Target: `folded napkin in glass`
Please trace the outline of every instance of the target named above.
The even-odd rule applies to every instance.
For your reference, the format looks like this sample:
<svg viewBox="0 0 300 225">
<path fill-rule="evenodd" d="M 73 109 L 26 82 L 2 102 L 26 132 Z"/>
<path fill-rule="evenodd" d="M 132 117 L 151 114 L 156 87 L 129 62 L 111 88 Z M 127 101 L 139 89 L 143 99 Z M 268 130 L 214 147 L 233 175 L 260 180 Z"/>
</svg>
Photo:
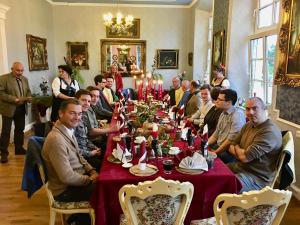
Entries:
<svg viewBox="0 0 300 225">
<path fill-rule="evenodd" d="M 180 168 L 189 169 L 200 169 L 206 171 L 208 171 L 208 165 L 205 158 L 200 154 L 196 152 L 192 155 L 194 156 L 188 156 L 182 159 L 179 165 Z"/>
<path fill-rule="evenodd" d="M 122 161 L 123 151 L 123 150 L 119 144 L 118 143 L 116 149 L 113 149 L 112 155 L 116 158 L 120 160 L 121 161 Z"/>
</svg>

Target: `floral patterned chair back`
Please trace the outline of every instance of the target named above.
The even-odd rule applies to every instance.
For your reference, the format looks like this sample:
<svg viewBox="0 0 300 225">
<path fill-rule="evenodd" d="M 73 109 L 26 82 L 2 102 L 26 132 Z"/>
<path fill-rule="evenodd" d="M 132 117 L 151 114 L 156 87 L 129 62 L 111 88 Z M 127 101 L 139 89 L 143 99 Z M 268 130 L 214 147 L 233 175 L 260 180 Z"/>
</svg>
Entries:
<svg viewBox="0 0 300 225">
<path fill-rule="evenodd" d="M 253 191 L 245 192 L 241 195 L 231 194 L 222 194 L 217 197 L 214 203 L 214 212 L 217 224 L 230 225 L 228 224 L 243 225 L 279 225 L 283 217 L 292 195 L 293 194 L 289 191 L 274 190 L 268 186 L 259 191 Z"/>
<path fill-rule="evenodd" d="M 193 185 L 189 182 L 180 183 L 179 181 L 167 180 L 159 177 L 152 181 L 141 182 L 137 185 L 126 185 L 121 188 L 119 192 L 119 200 L 127 222 L 121 221 L 121 224 L 134 225 L 179 225 L 183 224 L 186 215 L 193 197 L 194 189 Z"/>
</svg>

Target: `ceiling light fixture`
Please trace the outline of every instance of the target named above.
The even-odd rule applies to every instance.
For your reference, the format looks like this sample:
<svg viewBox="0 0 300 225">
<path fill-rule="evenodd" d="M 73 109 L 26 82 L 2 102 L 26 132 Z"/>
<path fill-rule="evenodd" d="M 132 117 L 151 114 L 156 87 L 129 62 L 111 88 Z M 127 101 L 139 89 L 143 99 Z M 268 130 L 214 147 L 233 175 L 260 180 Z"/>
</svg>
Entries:
<svg viewBox="0 0 300 225">
<path fill-rule="evenodd" d="M 110 28 L 112 33 L 122 34 L 126 34 L 129 28 L 133 26 L 133 22 L 134 18 L 132 15 L 128 15 L 125 17 L 123 17 L 123 16 L 119 9 L 119 1 L 121 0 L 118 0 L 117 5 L 117 13 L 115 18 L 113 18 L 113 14 L 109 12 L 109 13 L 103 15 L 104 24 L 105 26 Z"/>
</svg>

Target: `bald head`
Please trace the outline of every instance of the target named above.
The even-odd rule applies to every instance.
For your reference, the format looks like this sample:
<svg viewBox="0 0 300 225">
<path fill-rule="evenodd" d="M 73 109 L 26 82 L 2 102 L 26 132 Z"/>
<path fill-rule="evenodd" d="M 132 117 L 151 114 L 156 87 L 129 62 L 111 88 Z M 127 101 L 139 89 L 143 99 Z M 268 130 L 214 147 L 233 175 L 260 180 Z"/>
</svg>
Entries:
<svg viewBox="0 0 300 225">
<path fill-rule="evenodd" d="M 261 98 L 257 97 L 253 97 L 246 100 L 246 115 L 250 122 L 251 121 L 254 125 L 258 125 L 262 123 L 267 120 L 267 115 L 265 110 L 266 108 L 265 104 Z"/>
<path fill-rule="evenodd" d="M 11 70 L 14 76 L 18 77 L 22 76 L 24 69 L 23 65 L 21 64 L 23 63 L 18 62 L 14 62 L 12 65 Z"/>
<path fill-rule="evenodd" d="M 190 86 L 190 81 L 186 80 L 182 81 L 182 90 L 185 91 L 189 90 Z"/>
<path fill-rule="evenodd" d="M 174 89 L 178 89 L 180 86 L 180 80 L 178 76 L 176 76 L 172 78 L 172 81 Z"/>
</svg>

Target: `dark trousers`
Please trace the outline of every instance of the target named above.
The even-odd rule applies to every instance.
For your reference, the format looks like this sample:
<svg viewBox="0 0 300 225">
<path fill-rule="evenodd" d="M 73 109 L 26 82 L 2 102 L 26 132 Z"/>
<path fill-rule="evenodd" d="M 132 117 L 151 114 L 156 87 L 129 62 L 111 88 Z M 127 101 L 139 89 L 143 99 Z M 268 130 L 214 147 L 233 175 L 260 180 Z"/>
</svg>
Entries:
<svg viewBox="0 0 300 225">
<path fill-rule="evenodd" d="M 89 201 L 91 198 L 91 196 L 95 187 L 95 184 L 90 183 L 89 185 L 83 186 L 69 186 L 64 192 L 59 195 L 53 198 L 57 201 L 66 202 L 70 202 Z M 72 214 L 68 219 L 68 224 L 72 224 L 74 221 L 76 225 L 86 225 L 91 224 L 90 217 L 88 214 Z"/>
<path fill-rule="evenodd" d="M 13 121 L 15 126 L 14 133 L 14 137 L 15 151 L 19 151 L 18 150 L 23 148 L 24 138 L 25 118 L 26 111 L 25 109 L 25 105 L 21 105 L 16 107 L 16 110 L 13 117 L 12 118 L 8 117 L 2 115 L 2 128 L 0 140 L 0 144 L 1 156 L 6 156 L 10 153 L 8 153 L 8 147 L 10 138 L 11 126 Z"/>
<path fill-rule="evenodd" d="M 102 157 L 100 156 L 91 156 L 93 157 L 85 158 L 90 165 L 95 168 L 98 173 L 100 170 L 103 159 L 103 155 Z M 102 154 L 104 154 L 103 151 Z"/>
</svg>

